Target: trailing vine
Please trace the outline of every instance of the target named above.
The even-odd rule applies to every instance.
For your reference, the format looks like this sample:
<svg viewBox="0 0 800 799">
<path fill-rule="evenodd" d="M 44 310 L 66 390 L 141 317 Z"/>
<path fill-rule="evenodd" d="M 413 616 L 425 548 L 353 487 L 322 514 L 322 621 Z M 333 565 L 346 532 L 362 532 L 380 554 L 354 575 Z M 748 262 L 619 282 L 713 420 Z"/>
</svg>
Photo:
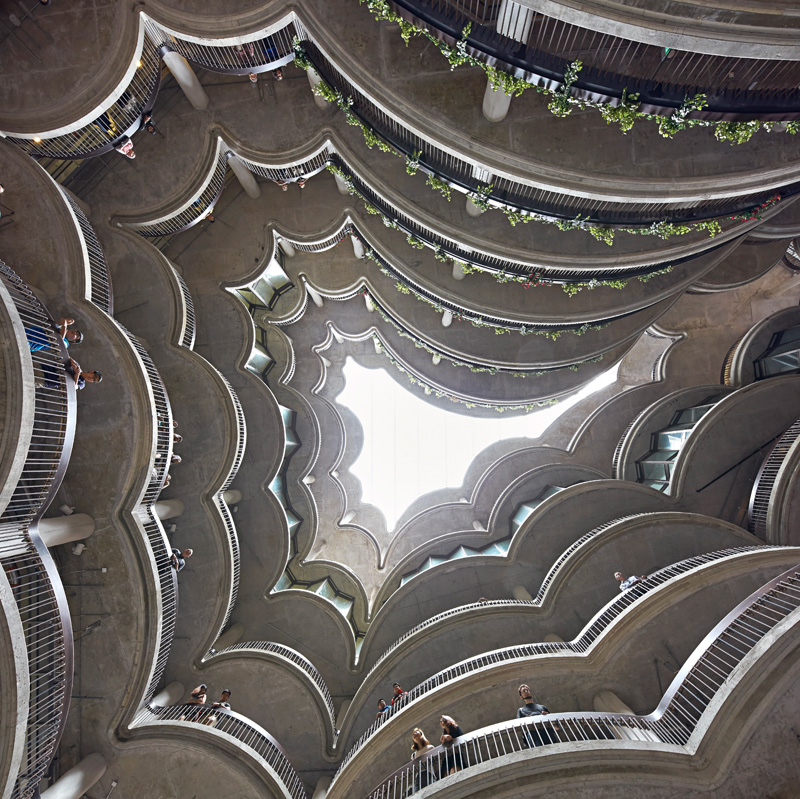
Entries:
<svg viewBox="0 0 800 799">
<path fill-rule="evenodd" d="M 554 115 L 561 117 L 569 115 L 572 106 L 577 106 L 582 110 L 587 107 L 598 109 L 607 123 L 616 122 L 624 134 L 631 129 L 638 118 L 657 122 L 662 135 L 671 138 L 675 133 L 688 127 L 714 127 L 723 131 L 715 134 L 716 138 L 734 145 L 747 142 L 758 129 L 770 132 L 780 123 L 760 123 L 756 120 L 744 122 L 727 122 L 711 120 L 689 120 L 683 112 L 684 105 L 670 116 L 655 115 L 639 111 L 640 104 L 638 94 L 624 90 L 619 104 L 575 98 L 569 90 L 577 77 L 577 72 L 567 86 L 573 67 L 581 62 L 573 62 L 566 71 L 564 83 L 555 90 L 540 86 L 501 70 L 469 54 L 466 49 L 471 23 L 464 27 L 455 46 L 448 45 L 426 29 L 417 27 L 392 10 L 387 0 L 359 0 L 359 4 L 365 5 L 378 21 L 384 20 L 396 23 L 400 28 L 402 38 L 407 46 L 414 37 L 421 36 L 429 40 L 449 62 L 452 69 L 464 65 L 478 67 L 484 71 L 494 91 L 501 90 L 508 96 L 519 96 L 528 89 L 534 88 L 536 92 L 551 97 L 548 107 Z M 800 131 L 800 119 L 782 123 L 786 132 L 795 135 Z M 685 98 L 684 103 L 695 98 Z"/>
</svg>

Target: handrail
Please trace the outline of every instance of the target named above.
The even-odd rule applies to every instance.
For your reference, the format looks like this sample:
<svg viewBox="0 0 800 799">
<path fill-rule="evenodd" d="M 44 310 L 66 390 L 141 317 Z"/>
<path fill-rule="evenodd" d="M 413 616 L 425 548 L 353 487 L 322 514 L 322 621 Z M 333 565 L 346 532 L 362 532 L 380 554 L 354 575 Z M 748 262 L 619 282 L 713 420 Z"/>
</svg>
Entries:
<svg viewBox="0 0 800 799">
<path fill-rule="evenodd" d="M 541 607 L 548 591 L 558 573 L 577 551 L 606 530 L 613 526 L 632 519 L 659 515 L 658 512 L 633 514 L 620 517 L 598 526 L 578 539 L 566 549 L 552 565 L 545 576 L 535 598 L 528 600 L 488 600 L 465 604 L 437 614 L 409 629 L 394 642 L 375 662 L 362 682 L 366 682 L 372 673 L 407 639 L 447 618 L 468 613 L 478 608 L 497 607 Z"/>
<path fill-rule="evenodd" d="M 391 114 L 375 102 L 338 67 L 316 42 L 306 38 L 301 45 L 314 71 L 342 97 L 349 113 L 386 143 L 389 147 L 416 164 L 418 169 L 443 181 L 459 192 L 481 197 L 492 205 L 505 206 L 517 212 L 570 222 L 579 218 L 583 224 L 645 226 L 663 222 L 680 224 L 739 214 L 765 202 L 778 193 L 783 198 L 800 193 L 800 181 L 777 187 L 773 186 L 748 193 L 708 198 L 622 200 L 584 196 L 550 186 L 537 186 L 510 176 L 498 175 L 484 163 L 477 163 L 410 129 L 408 123 Z"/>
<path fill-rule="evenodd" d="M 32 156 L 60 159 L 83 159 L 107 153 L 141 129 L 144 117 L 154 109 L 162 73 L 161 61 L 165 53 L 176 52 L 192 63 L 210 71 L 226 74 L 243 74 L 266 72 L 293 61 L 293 42 L 296 32 L 292 15 L 288 14 L 282 27 L 266 35 L 262 32 L 252 34 L 239 45 L 205 45 L 170 31 L 145 14 L 141 14 L 139 21 L 138 43 L 131 62 L 132 73 L 129 83 L 115 92 L 113 100 L 109 98 L 99 116 L 91 122 L 77 125 L 71 131 L 54 135 L 44 132 L 35 136 L 7 132 L 7 138 Z"/>
<path fill-rule="evenodd" d="M 769 511 L 774 505 L 773 491 L 785 461 L 800 436 L 800 419 L 798 419 L 779 438 L 768 454 L 760 468 L 752 489 L 748 510 L 748 530 L 763 540 L 767 540 Z"/>
<path fill-rule="evenodd" d="M 198 725 L 215 734 L 221 733 L 237 742 L 238 746 L 265 762 L 286 797 L 293 799 L 307 799 L 307 795 L 300 778 L 292 766 L 283 748 L 277 740 L 259 725 L 242 715 L 223 708 L 188 704 L 165 707 L 150 706 L 141 709 L 136 720 L 143 725 L 151 725 L 169 723 Z"/>
<path fill-rule="evenodd" d="M 184 302 L 184 307 L 181 322 L 181 326 L 180 345 L 192 351 L 194 346 L 196 334 L 196 321 L 193 301 L 187 285 L 183 277 L 172 266 L 172 271 L 182 293 Z"/>
<path fill-rule="evenodd" d="M 308 675 L 319 691 L 324 701 L 328 713 L 335 744 L 335 737 L 337 733 L 334 703 L 328 687 L 321 674 L 311 662 L 301 654 L 290 648 L 278 643 L 269 641 L 249 641 L 235 644 L 215 652 L 216 656 L 234 652 L 252 652 L 268 654 L 289 661 L 301 669 Z"/>
<path fill-rule="evenodd" d="M 445 776 L 454 762 L 463 769 L 536 746 L 607 740 L 642 740 L 680 746 L 686 746 L 712 701 L 726 687 L 737 668 L 771 632 L 800 607 L 800 567 L 793 567 L 754 592 L 723 618 L 695 649 L 673 680 L 656 709 L 646 716 L 587 712 L 558 713 L 499 723 L 459 737 L 449 749 L 442 746 L 398 769 L 368 794 L 370 799 L 401 799 L 421 785 L 422 773 Z"/>
<path fill-rule="evenodd" d="M 389 0 L 389 5 L 406 20 L 431 31 L 433 36 L 453 47 L 461 37 L 464 25 L 471 23 L 465 49 L 474 57 L 537 86 L 554 90 L 561 87 L 570 62 L 564 53 L 579 53 L 584 66 L 574 84 L 576 98 L 618 105 L 623 93 L 640 95 L 641 111 L 652 114 L 671 114 L 688 97 L 706 93 L 708 106 L 691 117 L 699 119 L 793 119 L 798 117 L 800 67 L 795 61 L 713 55 L 627 39 L 553 18 L 541 12 L 518 6 L 516 14 L 500 0 L 480 0 L 481 12 L 476 11 L 476 3 L 457 0 Z"/>
<path fill-rule="evenodd" d="M 113 316 L 113 292 L 110 276 L 103 251 L 92 226 L 79 206 L 68 192 L 56 184 L 63 198 L 71 211 L 82 234 L 82 242 L 89 268 L 88 275 L 84 270 L 84 277 L 86 285 L 85 295 L 93 304 L 110 316 Z"/>
<path fill-rule="evenodd" d="M 512 646 L 484 653 L 443 670 L 424 681 L 408 692 L 406 699 L 402 704 L 395 704 L 389 711 L 382 714 L 362 735 L 347 753 L 336 773 L 335 780 L 354 756 L 363 746 L 389 719 L 402 712 L 420 698 L 444 684 L 479 670 L 487 666 L 542 654 L 563 653 L 585 654 L 604 631 L 631 605 L 646 594 L 672 580 L 689 572 L 702 569 L 709 564 L 728 558 L 738 558 L 754 552 L 773 548 L 761 546 L 731 548 L 690 558 L 661 569 L 626 591 L 603 607 L 572 642 L 546 642 Z"/>
<path fill-rule="evenodd" d="M 73 638 L 68 605 L 56 566 L 37 532 L 38 522 L 54 498 L 62 482 L 71 454 L 75 431 L 76 401 L 74 382 L 66 378 L 65 366 L 68 356 L 53 319 L 35 295 L 11 268 L 0 261 L 0 276 L 25 330 L 24 352 L 28 349 L 30 358 L 22 367 L 28 371 L 27 380 L 41 382 L 35 386 L 31 437 L 22 470 L 9 502 L 0 518 L 0 564 L 7 573 L 22 622 L 31 680 L 24 754 L 11 799 L 27 799 L 34 791 L 55 753 L 65 727 L 71 694 L 73 671 Z M 42 348 L 30 351 L 31 335 Z M 36 378 L 34 369 L 41 371 L 41 378 Z"/>
</svg>

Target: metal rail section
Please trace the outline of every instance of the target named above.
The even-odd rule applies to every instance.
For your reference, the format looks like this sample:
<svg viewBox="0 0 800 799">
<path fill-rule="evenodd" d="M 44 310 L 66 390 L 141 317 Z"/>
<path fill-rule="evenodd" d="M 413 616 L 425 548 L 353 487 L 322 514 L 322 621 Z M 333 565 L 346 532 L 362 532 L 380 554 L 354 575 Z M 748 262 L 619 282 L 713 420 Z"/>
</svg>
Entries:
<svg viewBox="0 0 800 799">
<path fill-rule="evenodd" d="M 416 163 L 421 171 L 435 176 L 459 192 L 475 194 L 489 185 L 490 191 L 484 195 L 492 205 L 507 206 L 515 211 L 568 221 L 581 217 L 582 222 L 603 225 L 625 225 L 644 226 L 665 221 L 679 224 L 741 213 L 767 200 L 776 194 L 787 197 L 800 192 L 800 182 L 738 194 L 708 198 L 697 196 L 688 199 L 638 200 L 619 201 L 587 196 L 521 181 L 510 174 L 499 175 L 482 163 L 478 163 L 413 129 L 407 121 L 401 120 L 372 100 L 367 92 L 351 80 L 315 42 L 306 38 L 301 44 L 314 69 L 324 81 L 341 94 L 348 104 L 350 112 L 395 150 Z"/>
<path fill-rule="evenodd" d="M 166 707 L 144 707 L 136 717 L 140 725 L 173 727 L 186 725 L 199 726 L 211 734 L 229 739 L 238 748 L 242 749 L 266 766 L 266 770 L 277 784 L 281 795 L 287 799 L 307 799 L 307 795 L 300 778 L 293 768 L 281 745 L 266 730 L 240 714 L 221 708 L 189 704 Z"/>
<path fill-rule="evenodd" d="M 599 713 L 557 713 L 497 724 L 459 737 L 450 749 L 440 746 L 396 771 L 368 794 L 368 799 L 401 799 L 437 778 L 446 776 L 453 765 L 467 770 L 474 766 L 534 747 L 589 742 L 637 740 L 653 741 L 675 746 L 685 746 L 698 726 L 710 703 L 729 686 L 729 680 L 743 660 L 779 625 L 800 607 L 800 567 L 793 567 L 752 594 L 721 620 L 698 646 L 676 676 L 656 709 L 646 716 Z"/>
<path fill-rule="evenodd" d="M 35 382 L 32 433 L 23 468 L 8 504 L 0 518 L 0 563 L 7 574 L 22 622 L 30 674 L 30 697 L 23 757 L 11 795 L 12 799 L 27 799 L 32 796 L 54 755 L 66 722 L 73 678 L 73 639 L 68 605 L 55 564 L 37 532 L 38 523 L 60 487 L 71 454 L 75 431 L 76 411 L 75 385 L 64 370 L 68 355 L 52 318 L 30 289 L 11 268 L 0 261 L 0 277 L 18 316 L 24 326 L 26 341 L 22 346 L 31 354 L 24 362 L 22 380 Z"/>
<path fill-rule="evenodd" d="M 393 9 L 407 20 L 423 27 L 452 47 L 460 38 L 465 24 L 472 23 L 465 50 L 474 57 L 539 86 L 555 90 L 562 85 L 564 74 L 571 62 L 579 58 L 583 65 L 573 93 L 578 97 L 617 105 L 623 93 L 639 95 L 646 113 L 670 114 L 688 97 L 706 93 L 709 107 L 691 117 L 703 119 L 794 119 L 800 114 L 800 65 L 797 61 L 713 55 L 640 42 L 575 25 L 508 0 L 389 0 Z"/>
<path fill-rule="evenodd" d="M 769 532 L 768 524 L 769 510 L 776 505 L 776 497 L 772 495 L 779 477 L 787 458 L 796 450 L 795 444 L 800 436 L 800 419 L 797 419 L 777 441 L 766 458 L 760 469 L 753 486 L 748 511 L 748 530 L 765 541 Z"/>
<path fill-rule="evenodd" d="M 722 560 L 745 557 L 750 553 L 772 548 L 755 546 L 732 548 L 687 559 L 660 570 L 626 591 L 606 605 L 587 625 L 576 639 L 570 642 L 545 642 L 514 646 L 492 651 L 459 663 L 432 676 L 409 691 L 406 699 L 401 705 L 397 704 L 373 723 L 350 749 L 339 767 L 335 780 L 364 745 L 387 721 L 422 697 L 444 685 L 489 666 L 545 654 L 585 654 L 606 629 L 637 600 L 668 582 Z"/>
<path fill-rule="evenodd" d="M 305 672 L 321 695 L 327 710 L 334 739 L 337 734 L 334 703 L 329 690 L 321 674 L 311 662 L 302 655 L 288 647 L 274 642 L 264 641 L 249 641 L 235 644 L 216 652 L 216 656 L 234 652 L 265 654 L 272 656 L 280 660 L 291 662 L 294 666 Z"/>
</svg>

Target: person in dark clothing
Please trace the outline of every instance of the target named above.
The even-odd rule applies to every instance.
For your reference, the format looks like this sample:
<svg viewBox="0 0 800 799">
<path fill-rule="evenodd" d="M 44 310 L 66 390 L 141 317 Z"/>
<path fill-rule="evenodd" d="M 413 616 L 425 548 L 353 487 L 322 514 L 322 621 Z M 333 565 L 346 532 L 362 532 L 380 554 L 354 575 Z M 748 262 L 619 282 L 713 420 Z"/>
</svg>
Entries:
<svg viewBox="0 0 800 799">
<path fill-rule="evenodd" d="M 193 553 L 193 549 L 187 549 L 182 552 L 176 548 L 172 548 L 171 562 L 174 569 L 178 572 L 184 568 L 186 559 L 190 558 Z"/>
<path fill-rule="evenodd" d="M 535 702 L 531 691 L 528 685 L 523 684 L 519 686 L 518 692 L 525 704 L 517 712 L 517 719 L 550 714 L 546 706 Z M 554 742 L 545 725 L 531 725 L 524 729 L 525 740 L 530 747 L 537 747 Z"/>
<path fill-rule="evenodd" d="M 462 753 L 458 747 L 454 745 L 455 740 L 463 734 L 461 729 L 453 718 L 448 716 L 442 715 L 440 718 L 440 725 L 443 729 L 443 733 L 441 737 L 441 744 L 448 749 L 444 764 L 440 771 L 440 778 L 456 772 L 460 770 L 464 767 Z"/>
</svg>

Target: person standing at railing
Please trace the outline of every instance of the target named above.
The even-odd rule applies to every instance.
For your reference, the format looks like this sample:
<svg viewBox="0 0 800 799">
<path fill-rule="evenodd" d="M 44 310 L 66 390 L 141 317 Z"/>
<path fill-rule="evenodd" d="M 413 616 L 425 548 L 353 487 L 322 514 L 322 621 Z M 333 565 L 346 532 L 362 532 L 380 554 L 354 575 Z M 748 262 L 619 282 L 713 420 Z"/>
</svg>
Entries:
<svg viewBox="0 0 800 799">
<path fill-rule="evenodd" d="M 184 568 L 186 559 L 190 558 L 193 553 L 193 549 L 187 549 L 182 552 L 176 548 L 172 548 L 171 563 L 176 572 L 180 572 Z"/>
<path fill-rule="evenodd" d="M 399 708 L 403 704 L 407 696 L 407 692 L 402 689 L 398 683 L 393 683 L 393 696 L 391 702 L 391 706 L 395 707 L 396 704 Z"/>
<path fill-rule="evenodd" d="M 549 714 L 549 709 L 545 706 L 535 702 L 531 690 L 527 684 L 521 684 L 518 690 L 519 695 L 525 704 L 517 710 L 517 719 L 527 718 Z M 552 743 L 552 739 L 544 725 L 532 725 L 524 729 L 525 739 L 529 747 L 536 747 Z"/>
<path fill-rule="evenodd" d="M 624 578 L 621 572 L 617 571 L 614 576 L 620 583 L 620 590 L 623 591 L 627 590 L 643 580 L 647 579 L 647 575 L 639 576 L 632 575 L 628 578 Z"/>
<path fill-rule="evenodd" d="M 391 709 L 389 705 L 382 698 L 378 702 L 378 711 L 376 715 L 376 721 L 381 720 L 384 716 L 384 714 L 388 713 Z"/>
<path fill-rule="evenodd" d="M 426 737 L 420 728 L 415 728 L 412 733 L 411 760 L 421 759 L 435 748 Z M 412 793 L 425 787 L 436 780 L 436 776 L 431 769 L 431 761 L 427 758 L 419 767 L 419 772 L 414 781 Z"/>
<path fill-rule="evenodd" d="M 464 767 L 461 751 L 456 747 L 456 751 L 453 750 L 455 740 L 463 734 L 460 727 L 452 717 L 442 715 L 440 718 L 440 725 L 444 731 L 440 739 L 443 746 L 448 749 L 445 759 L 444 766 L 440 768 L 440 778 L 456 772 L 460 770 Z"/>
</svg>

